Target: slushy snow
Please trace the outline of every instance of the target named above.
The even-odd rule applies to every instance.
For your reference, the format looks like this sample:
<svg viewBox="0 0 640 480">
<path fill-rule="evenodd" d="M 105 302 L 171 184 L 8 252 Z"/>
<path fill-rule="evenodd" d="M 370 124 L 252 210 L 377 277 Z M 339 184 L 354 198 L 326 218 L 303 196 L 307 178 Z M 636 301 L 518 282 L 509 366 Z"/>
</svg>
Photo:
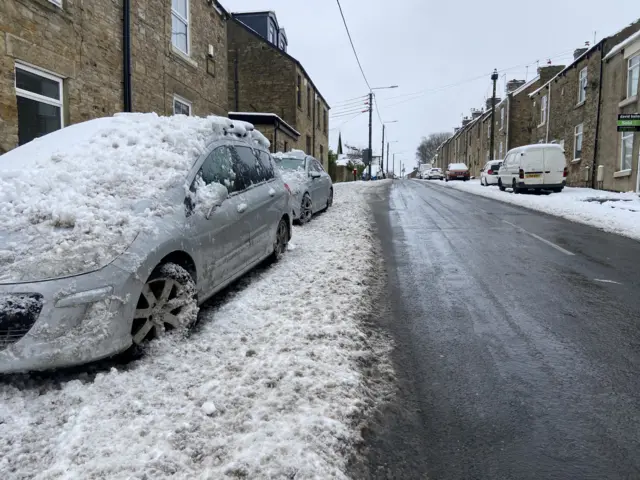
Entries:
<svg viewBox="0 0 640 480">
<path fill-rule="evenodd" d="M 203 307 L 199 328 L 186 338 L 176 335 L 151 343 L 146 356 L 128 366 L 108 367 L 96 375 L 70 373 L 43 378 L 19 376 L 0 381 L 0 469 L 2 480 L 26 479 L 201 479 L 244 478 L 347 479 L 347 461 L 361 439 L 361 426 L 387 393 L 392 374 L 388 361 L 389 343 L 362 323 L 373 307 L 372 283 L 379 274 L 377 256 L 353 257 L 354 247 L 373 252 L 378 246 L 365 193 L 375 191 L 383 182 L 337 184 L 334 207 L 303 227 L 294 229 L 294 241 L 281 262 L 250 274 L 228 294 Z M 377 384 L 364 371 L 373 365 L 379 374 Z"/>
<path fill-rule="evenodd" d="M 566 187 L 561 193 L 552 193 L 548 195 L 522 194 L 513 194 L 509 189 L 502 193 L 497 186 L 483 187 L 478 179 L 466 182 L 460 182 L 452 181 L 445 183 L 446 187 L 453 188 L 557 216 L 576 222 L 593 226 L 608 232 L 614 233 L 640 240 L 640 197 L 633 192 L 617 193 L 585 188 Z"/>
</svg>

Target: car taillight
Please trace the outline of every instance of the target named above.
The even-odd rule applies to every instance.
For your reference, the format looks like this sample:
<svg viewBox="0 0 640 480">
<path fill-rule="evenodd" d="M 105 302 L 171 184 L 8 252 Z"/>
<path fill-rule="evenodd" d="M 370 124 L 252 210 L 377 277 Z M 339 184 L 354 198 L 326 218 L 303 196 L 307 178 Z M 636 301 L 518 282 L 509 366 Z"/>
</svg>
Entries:
<svg viewBox="0 0 640 480">
<path fill-rule="evenodd" d="M 520 179 L 524 179 L 525 178 L 524 174 L 524 170 L 522 169 L 520 169 L 519 172 L 519 177 Z"/>
<path fill-rule="evenodd" d="M 493 172 L 490 168 L 487 172 L 488 175 L 492 175 L 493 173 Z"/>
<path fill-rule="evenodd" d="M 568 175 L 568 168 L 566 167 L 564 167 L 563 173 L 563 177 L 567 177 Z"/>
<path fill-rule="evenodd" d="M 285 183 L 284 186 L 287 191 L 291 196 L 292 194 L 292 192 L 289 186 L 287 186 L 289 185 Z"/>
</svg>

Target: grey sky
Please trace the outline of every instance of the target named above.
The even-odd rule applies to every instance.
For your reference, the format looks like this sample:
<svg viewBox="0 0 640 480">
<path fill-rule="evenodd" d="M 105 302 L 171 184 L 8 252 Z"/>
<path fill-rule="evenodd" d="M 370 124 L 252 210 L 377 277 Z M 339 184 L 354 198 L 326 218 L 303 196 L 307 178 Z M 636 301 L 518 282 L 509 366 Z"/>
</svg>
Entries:
<svg viewBox="0 0 640 480">
<path fill-rule="evenodd" d="M 400 88 L 376 93 L 383 121 L 399 120 L 387 128 L 389 139 L 399 141 L 391 146 L 409 166 L 415 163 L 415 149 L 421 137 L 431 132 L 453 130 L 472 107 L 480 108 L 490 93 L 490 72 L 495 68 L 506 70 L 507 79 L 524 79 L 528 69 L 528 79 L 535 77 L 536 59 L 543 66 L 551 56 L 554 64 L 566 64 L 571 61 L 573 50 L 589 42 L 614 33 L 640 17 L 640 2 L 636 0 L 538 0 L 535 7 L 512 0 L 394 0 L 340 0 L 366 75 L 372 87 L 398 84 Z M 350 47 L 335 0 L 221 0 L 229 11 L 274 10 L 281 26 L 286 29 L 289 41 L 289 53 L 299 59 L 335 112 L 345 109 L 338 102 L 369 93 Z M 335 151 L 339 130 L 346 143 L 367 146 L 367 114 L 344 123 L 350 116 L 331 119 L 330 145 Z M 373 154 L 378 154 L 381 146 L 381 129 L 378 117 L 374 114 Z M 391 98 L 458 83 L 462 84 L 415 97 Z M 505 78 L 501 76 L 497 91 L 503 92 Z"/>
</svg>

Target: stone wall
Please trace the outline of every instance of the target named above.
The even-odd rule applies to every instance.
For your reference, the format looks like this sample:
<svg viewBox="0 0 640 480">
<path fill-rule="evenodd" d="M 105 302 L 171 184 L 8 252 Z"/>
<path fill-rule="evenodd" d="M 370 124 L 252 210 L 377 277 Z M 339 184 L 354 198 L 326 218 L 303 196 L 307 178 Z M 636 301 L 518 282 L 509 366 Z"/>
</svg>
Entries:
<svg viewBox="0 0 640 480">
<path fill-rule="evenodd" d="M 16 147 L 18 143 L 18 114 L 15 90 L 15 63 L 23 62 L 63 78 L 63 118 L 66 125 L 97 117 L 109 115 L 122 110 L 122 56 L 121 47 L 122 15 L 121 2 L 117 0 L 105 0 L 89 4 L 81 0 L 65 0 L 63 9 L 46 0 L 1 0 L 0 5 L 0 153 Z"/>
<path fill-rule="evenodd" d="M 18 115 L 15 88 L 15 64 L 22 62 L 63 78 L 63 118 L 66 125 L 123 111 L 122 0 L 85 1 L 81 0 L 64 0 L 62 9 L 48 0 L 1 0 L 0 6 L 0 153 L 18 145 Z M 163 0 L 132 0 L 131 12 L 133 110 L 172 114 L 174 93 L 192 102 L 192 113 L 196 115 L 227 114 L 227 75 L 226 20 L 205 0 L 190 0 L 191 51 L 189 56 L 174 53 L 171 43 L 171 3 Z M 214 46 L 214 58 L 207 57 L 209 43 Z"/>
</svg>

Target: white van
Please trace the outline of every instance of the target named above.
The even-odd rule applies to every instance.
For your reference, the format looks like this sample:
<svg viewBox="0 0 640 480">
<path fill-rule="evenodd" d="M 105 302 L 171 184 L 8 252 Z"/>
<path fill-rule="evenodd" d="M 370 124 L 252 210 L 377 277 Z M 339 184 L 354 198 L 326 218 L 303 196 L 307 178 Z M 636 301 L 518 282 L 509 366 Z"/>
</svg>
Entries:
<svg viewBox="0 0 640 480">
<path fill-rule="evenodd" d="M 563 148 L 557 144 L 535 144 L 512 149 L 507 154 L 503 163 L 498 172 L 498 184 L 501 191 L 511 187 L 514 193 L 529 190 L 549 190 L 560 193 L 566 184 L 567 166 Z"/>
</svg>

